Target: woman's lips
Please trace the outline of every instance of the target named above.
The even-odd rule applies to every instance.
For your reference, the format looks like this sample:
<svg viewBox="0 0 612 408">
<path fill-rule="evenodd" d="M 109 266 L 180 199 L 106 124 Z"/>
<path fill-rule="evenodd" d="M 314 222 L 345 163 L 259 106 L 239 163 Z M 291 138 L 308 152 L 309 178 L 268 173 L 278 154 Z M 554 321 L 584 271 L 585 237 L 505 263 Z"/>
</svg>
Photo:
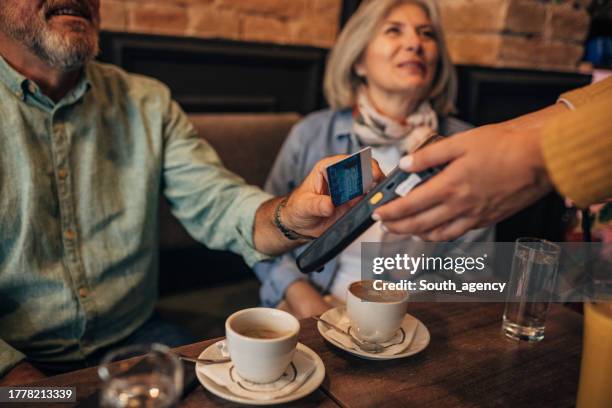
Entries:
<svg viewBox="0 0 612 408">
<path fill-rule="evenodd" d="M 425 74 L 427 69 L 425 64 L 419 61 L 404 61 L 396 66 L 402 70 L 405 70 L 411 73 L 414 73 Z"/>
</svg>

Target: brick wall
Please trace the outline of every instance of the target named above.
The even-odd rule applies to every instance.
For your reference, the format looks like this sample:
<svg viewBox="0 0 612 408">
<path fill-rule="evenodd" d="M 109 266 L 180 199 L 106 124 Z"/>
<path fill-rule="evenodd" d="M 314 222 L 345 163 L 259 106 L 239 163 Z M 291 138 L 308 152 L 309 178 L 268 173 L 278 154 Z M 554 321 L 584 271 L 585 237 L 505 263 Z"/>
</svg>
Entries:
<svg viewBox="0 0 612 408">
<path fill-rule="evenodd" d="M 583 54 L 583 44 L 589 30 L 590 18 L 586 10 L 592 0 L 438 0 L 441 6 L 442 16 L 452 58 L 455 63 L 491 66 L 570 70 L 575 69 Z"/>
<path fill-rule="evenodd" d="M 455 63 L 491 66 L 570 70 L 575 69 L 583 54 L 583 43 L 588 31 L 590 20 L 586 8 L 593 0 L 438 0 L 452 57 Z M 342 0 L 102 0 L 102 25 L 105 30 L 201 37 L 315 46 L 328 48 L 333 45 L 338 33 L 338 23 Z"/>
<path fill-rule="evenodd" d="M 328 48 L 332 46 L 338 33 L 338 24 L 340 16 L 341 0 L 101 0 L 102 29 L 114 31 L 187 36 L 209 38 L 220 38 L 236 40 L 269 42 L 283 44 L 308 45 Z"/>
</svg>

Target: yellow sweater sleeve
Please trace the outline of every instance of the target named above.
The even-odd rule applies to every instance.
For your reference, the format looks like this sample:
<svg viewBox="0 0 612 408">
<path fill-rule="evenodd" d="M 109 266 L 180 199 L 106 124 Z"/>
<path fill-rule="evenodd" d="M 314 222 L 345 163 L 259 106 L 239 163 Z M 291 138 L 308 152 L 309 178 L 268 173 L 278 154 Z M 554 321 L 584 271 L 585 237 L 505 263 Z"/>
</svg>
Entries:
<svg viewBox="0 0 612 408">
<path fill-rule="evenodd" d="M 575 109 L 579 109 L 586 104 L 602 99 L 608 99 L 612 98 L 612 76 L 601 81 L 591 85 L 567 92 L 561 95 L 559 99 L 567 101 Z"/>
<path fill-rule="evenodd" d="M 552 121 L 545 127 L 542 142 L 543 156 L 552 181 L 559 192 L 573 200 L 578 206 L 583 207 L 599 202 L 612 196 L 612 78 L 599 83 L 564 94 L 562 98 L 569 100 L 576 109 Z"/>
</svg>

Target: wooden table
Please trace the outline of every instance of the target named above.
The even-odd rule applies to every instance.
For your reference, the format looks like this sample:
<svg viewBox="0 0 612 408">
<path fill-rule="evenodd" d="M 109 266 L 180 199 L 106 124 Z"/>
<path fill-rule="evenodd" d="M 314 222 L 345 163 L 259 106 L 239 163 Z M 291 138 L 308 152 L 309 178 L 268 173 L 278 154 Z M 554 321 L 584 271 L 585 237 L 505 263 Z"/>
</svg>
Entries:
<svg viewBox="0 0 612 408">
<path fill-rule="evenodd" d="M 324 341 L 319 334 L 313 321 L 303 320 L 300 340 L 319 354 L 326 366 L 326 380 L 315 393 L 289 406 L 359 407 L 574 407 L 578 381 L 581 347 L 582 317 L 577 313 L 559 305 L 552 305 L 548 316 L 545 340 L 535 345 L 508 340 L 500 331 L 503 305 L 495 303 L 410 303 L 409 312 L 421 320 L 430 330 L 431 342 L 427 349 L 412 357 L 389 361 L 367 361 L 351 355 Z M 95 369 L 86 369 L 30 384 L 39 386 L 62 385 L 76 385 L 79 400 L 84 399 L 99 387 Z M 214 396 L 199 386 L 194 392 L 181 402 L 181 407 L 237 406 Z M 196 356 L 215 339 L 177 349 L 183 354 Z"/>
</svg>

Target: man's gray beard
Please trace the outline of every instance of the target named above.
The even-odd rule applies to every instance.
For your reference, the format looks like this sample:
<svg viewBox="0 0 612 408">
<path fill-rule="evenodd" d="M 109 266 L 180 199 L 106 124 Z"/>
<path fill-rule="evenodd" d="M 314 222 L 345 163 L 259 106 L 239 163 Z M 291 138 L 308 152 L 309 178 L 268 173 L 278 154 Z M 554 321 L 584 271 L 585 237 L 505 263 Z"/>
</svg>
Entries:
<svg viewBox="0 0 612 408">
<path fill-rule="evenodd" d="M 11 10 L 0 10 L 0 29 L 10 37 L 26 46 L 30 51 L 53 67 L 65 71 L 71 71 L 79 68 L 92 59 L 99 53 L 99 38 L 97 30 L 83 30 L 81 35 L 64 35 L 53 30 L 39 20 L 35 20 L 28 23 L 19 21 L 18 17 L 12 14 Z"/>
</svg>

